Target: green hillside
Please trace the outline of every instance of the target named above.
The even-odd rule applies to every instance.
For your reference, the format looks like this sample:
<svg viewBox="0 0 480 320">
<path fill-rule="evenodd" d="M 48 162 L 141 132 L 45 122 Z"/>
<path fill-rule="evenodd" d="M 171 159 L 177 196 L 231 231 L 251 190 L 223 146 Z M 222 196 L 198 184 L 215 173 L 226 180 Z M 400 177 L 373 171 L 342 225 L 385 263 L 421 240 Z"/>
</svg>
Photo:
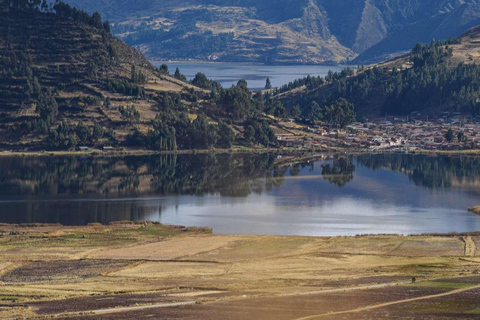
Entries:
<svg viewBox="0 0 480 320">
<path fill-rule="evenodd" d="M 276 98 L 280 99 L 291 109 L 296 105 L 301 106 L 304 114 L 309 114 L 313 103 L 322 106 L 327 106 L 342 98 L 353 104 L 359 120 L 362 116 L 373 117 L 388 115 L 407 115 L 413 112 L 421 112 L 425 114 L 438 115 L 444 111 L 466 113 L 475 116 L 480 115 L 480 58 L 478 41 L 480 37 L 480 27 L 475 27 L 458 38 L 440 42 L 433 42 L 429 45 L 417 44 L 410 54 L 390 61 L 354 70 L 347 69 L 341 73 L 330 74 L 325 78 L 310 77 L 293 82 L 276 91 Z"/>
<path fill-rule="evenodd" d="M 178 70 L 175 76 L 170 76 L 167 67 L 156 68 L 140 53 L 111 35 L 109 23 L 103 21 L 98 13 L 91 15 L 60 2 L 53 6 L 42 5 L 40 1 L 9 0 L 0 2 L 0 34 L 7 35 L 0 38 L 0 131 L 1 137 L 0 150 L 71 150 L 79 146 L 97 147 L 108 146 L 124 148 L 163 150 L 228 148 L 237 143 L 248 146 L 275 144 L 275 137 L 268 124 L 262 120 L 261 110 L 256 107 L 252 94 L 245 83 L 230 89 L 224 89 L 200 74 L 194 79 L 193 84 L 187 83 Z M 255 130 L 248 136 L 243 135 L 246 127 L 251 127 Z"/>
</svg>

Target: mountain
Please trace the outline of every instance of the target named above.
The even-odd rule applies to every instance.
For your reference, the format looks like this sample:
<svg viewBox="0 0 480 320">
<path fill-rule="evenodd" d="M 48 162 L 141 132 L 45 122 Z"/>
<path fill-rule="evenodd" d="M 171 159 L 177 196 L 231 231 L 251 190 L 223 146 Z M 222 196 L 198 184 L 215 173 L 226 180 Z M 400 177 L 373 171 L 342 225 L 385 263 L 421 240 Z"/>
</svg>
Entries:
<svg viewBox="0 0 480 320">
<path fill-rule="evenodd" d="M 252 94 L 245 84 L 226 90 L 200 73 L 190 84 L 177 70 L 175 77 L 169 75 L 167 66 L 155 67 L 141 53 L 127 45 L 110 34 L 110 24 L 103 21 L 98 13 L 91 15 L 61 2 L 53 6 L 34 0 L 0 0 L 0 133 L 0 150 L 57 150 L 72 149 L 78 146 L 98 147 L 111 145 L 128 148 L 143 148 L 158 150 L 230 148 L 236 137 L 245 144 L 260 142 L 267 145 L 275 139 L 270 127 L 257 117 L 252 104 Z M 256 129 L 247 141 L 243 140 L 243 131 L 246 124 Z"/>
<path fill-rule="evenodd" d="M 336 63 L 353 59 L 355 64 L 369 63 L 407 51 L 417 42 L 429 42 L 433 39 L 441 40 L 456 36 L 480 23 L 480 3 L 476 0 L 267 0 L 191 0 L 165 1 L 139 0 L 134 2 L 123 0 L 67 0 L 71 4 L 91 12 L 98 11 L 113 23 L 113 33 L 130 45 L 135 46 L 153 60 L 186 59 L 272 63 Z"/>
<path fill-rule="evenodd" d="M 443 112 L 458 112 L 475 116 L 480 115 L 480 27 L 475 27 L 455 39 L 433 42 L 427 45 L 417 44 L 409 54 L 384 62 L 355 70 L 347 69 L 340 73 L 330 74 L 326 78 L 309 77 L 292 82 L 277 90 L 274 98 L 281 100 L 291 111 L 295 105 L 300 106 L 305 117 L 316 117 L 315 110 L 321 110 L 342 98 L 354 105 L 358 120 L 361 116 L 374 117 L 388 115 L 406 115 L 415 112 L 436 116 Z"/>
</svg>

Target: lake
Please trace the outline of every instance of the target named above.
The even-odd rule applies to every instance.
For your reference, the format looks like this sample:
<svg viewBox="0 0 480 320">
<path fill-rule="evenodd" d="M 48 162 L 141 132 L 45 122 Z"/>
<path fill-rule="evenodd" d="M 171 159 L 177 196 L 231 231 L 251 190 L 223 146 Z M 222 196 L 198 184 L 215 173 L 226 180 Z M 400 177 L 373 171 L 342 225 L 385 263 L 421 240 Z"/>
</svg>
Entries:
<svg viewBox="0 0 480 320">
<path fill-rule="evenodd" d="M 170 224 L 212 227 L 216 234 L 262 234 L 324 236 L 391 233 L 408 234 L 480 231 L 480 217 L 468 212 L 467 207 L 480 204 L 480 157 L 403 155 L 397 154 L 375 155 L 319 155 L 312 160 L 286 165 L 286 157 L 275 154 L 226 154 L 210 155 L 166 155 L 101 158 L 87 157 L 0 157 L 0 223 L 59 223 L 67 225 L 82 225 L 93 222 L 107 223 L 122 220 L 150 220 Z"/>
<path fill-rule="evenodd" d="M 208 78 L 219 82 L 225 89 L 237 84 L 240 79 L 247 80 L 250 90 L 260 90 L 264 89 L 267 77 L 271 78 L 272 87 L 279 87 L 297 79 L 303 78 L 309 75 L 325 77 L 330 69 L 334 72 L 343 70 L 343 67 L 335 66 L 307 65 L 279 66 L 271 66 L 250 64 L 232 63 L 217 63 L 171 62 L 161 62 L 156 65 L 168 64 L 170 73 L 174 74 L 176 68 L 178 67 L 182 73 L 190 80 L 193 79 L 198 72 L 204 73 Z"/>
</svg>

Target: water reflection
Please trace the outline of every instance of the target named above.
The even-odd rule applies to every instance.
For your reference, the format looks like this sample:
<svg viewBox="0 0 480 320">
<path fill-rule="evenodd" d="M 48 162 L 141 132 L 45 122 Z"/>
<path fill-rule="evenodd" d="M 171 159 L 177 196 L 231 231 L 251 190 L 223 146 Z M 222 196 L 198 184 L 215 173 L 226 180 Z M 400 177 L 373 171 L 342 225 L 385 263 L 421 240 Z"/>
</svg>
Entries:
<svg viewBox="0 0 480 320">
<path fill-rule="evenodd" d="M 436 157 L 392 154 L 384 155 L 352 155 L 320 156 L 313 160 L 286 164 L 285 159 L 275 154 L 231 154 L 210 155 L 162 155 L 139 157 L 105 158 L 82 157 L 0 158 L 0 222 L 14 223 L 37 222 L 56 222 L 64 224 L 86 224 L 92 222 L 106 223 L 121 220 L 156 220 L 167 223 L 212 227 L 219 233 L 325 235 L 372 233 L 407 233 L 471 231 L 480 229 L 480 219 L 464 210 L 469 206 L 480 204 L 480 158 L 455 156 Z"/>
</svg>

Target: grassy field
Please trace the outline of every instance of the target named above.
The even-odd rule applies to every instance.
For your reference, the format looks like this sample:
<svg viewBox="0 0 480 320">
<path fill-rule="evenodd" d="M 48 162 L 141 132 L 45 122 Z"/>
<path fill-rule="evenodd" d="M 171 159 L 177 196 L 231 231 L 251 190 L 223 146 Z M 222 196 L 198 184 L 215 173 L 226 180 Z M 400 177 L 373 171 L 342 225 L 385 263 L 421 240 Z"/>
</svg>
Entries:
<svg viewBox="0 0 480 320">
<path fill-rule="evenodd" d="M 98 225 L 70 227 L 54 225 L 0 225 L 0 318 L 31 317 L 52 317 L 82 319 L 249 319 L 362 319 L 401 318 L 406 314 L 413 319 L 476 319 L 480 309 L 480 254 L 474 244 L 480 239 L 480 234 L 421 236 L 369 236 L 324 238 L 304 237 L 212 235 L 210 229 L 176 227 L 150 223 L 119 223 L 111 225 Z"/>
</svg>

